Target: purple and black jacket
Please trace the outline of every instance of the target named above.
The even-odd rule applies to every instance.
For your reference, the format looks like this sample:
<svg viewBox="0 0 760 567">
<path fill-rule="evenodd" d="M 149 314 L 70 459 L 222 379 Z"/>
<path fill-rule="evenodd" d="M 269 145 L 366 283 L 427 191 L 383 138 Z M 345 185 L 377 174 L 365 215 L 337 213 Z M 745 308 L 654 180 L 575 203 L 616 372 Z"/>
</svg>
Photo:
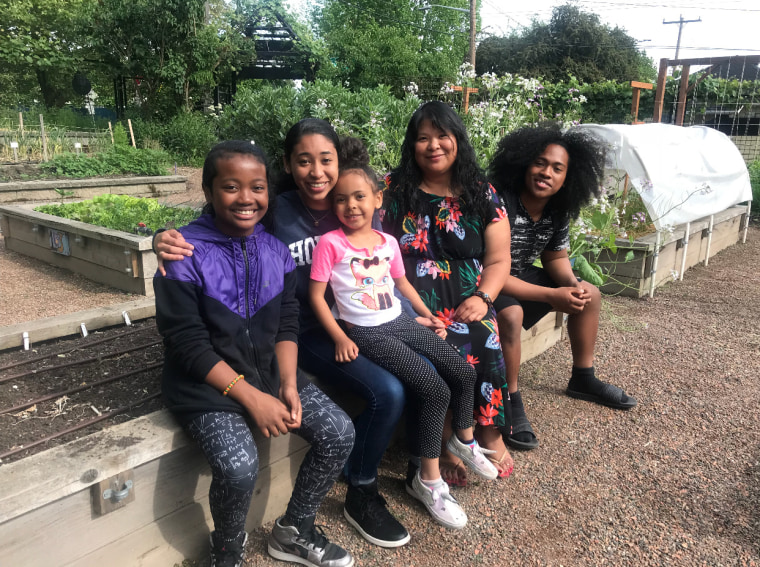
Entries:
<svg viewBox="0 0 760 567">
<path fill-rule="evenodd" d="M 205 412 L 228 411 L 244 414 L 242 406 L 204 382 L 208 372 L 223 359 L 257 389 L 277 397 L 280 383 L 279 371 L 275 354 L 275 343 L 282 341 L 298 342 L 298 302 L 295 295 L 296 285 L 295 264 L 287 247 L 257 224 L 252 236 L 236 238 L 227 236 L 218 231 L 211 215 L 204 215 L 180 230 L 186 240 L 194 245 L 193 257 L 166 264 L 167 277 L 155 274 L 156 319 L 166 350 L 162 381 L 162 393 L 167 407 L 184 423 Z"/>
</svg>

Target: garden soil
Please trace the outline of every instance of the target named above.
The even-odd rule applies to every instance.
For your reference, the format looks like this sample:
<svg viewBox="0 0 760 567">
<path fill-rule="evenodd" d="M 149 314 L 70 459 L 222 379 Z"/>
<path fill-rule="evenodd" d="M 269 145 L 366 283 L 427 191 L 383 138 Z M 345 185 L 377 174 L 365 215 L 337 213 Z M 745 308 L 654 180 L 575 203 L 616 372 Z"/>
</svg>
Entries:
<svg viewBox="0 0 760 567">
<path fill-rule="evenodd" d="M 353 551 L 358 566 L 506 566 L 669 565 L 748 566 L 760 564 L 760 320 L 760 228 L 752 226 L 746 244 L 735 245 L 686 273 L 684 280 L 660 287 L 652 299 L 605 297 L 596 360 L 597 373 L 638 398 L 639 406 L 630 411 L 616 411 L 564 396 L 571 360 L 567 339 L 521 368 L 521 391 L 541 446 L 532 452 L 514 452 L 515 470 L 508 480 L 486 481 L 471 477 L 468 487 L 452 489 L 469 516 L 467 528 L 456 533 L 437 526 L 403 488 L 406 458 L 402 447 L 391 446 L 382 462 L 378 484 L 391 509 L 413 534 L 410 544 L 398 549 L 381 549 L 363 541 L 341 516 L 346 485 L 336 483 L 317 517 L 331 539 Z M 153 364 L 162 356 L 153 320 L 145 320 L 132 329 L 122 326 L 74 339 L 33 345 L 37 352 L 7 351 L 0 353 L 0 367 L 51 352 L 51 359 L 0 371 L 1 378 L 35 369 L 28 377 L 0 382 L 0 410 L 23 401 Z M 0 325 L 123 301 L 131 298 L 103 287 L 93 288 L 68 273 L 37 264 L 5 250 L 0 243 Z M 160 372 L 156 369 L 92 389 L 90 398 L 74 394 L 38 403 L 35 412 L 20 410 L 0 415 L 0 452 L 55 430 L 157 392 Z M 283 565 L 265 556 L 269 525 L 250 534 L 247 565 L 268 566 Z M 41 365 L 74 361 L 93 355 L 99 358 L 85 366 L 62 368 L 46 374 Z M 125 413 L 120 419 L 154 410 L 155 399 Z M 138 349 L 110 357 L 113 351 L 131 347 Z M 207 560 L 184 563 L 206 567 Z M 198 189 L 184 200 L 198 200 Z M 89 342 L 113 339 L 88 348 Z"/>
</svg>

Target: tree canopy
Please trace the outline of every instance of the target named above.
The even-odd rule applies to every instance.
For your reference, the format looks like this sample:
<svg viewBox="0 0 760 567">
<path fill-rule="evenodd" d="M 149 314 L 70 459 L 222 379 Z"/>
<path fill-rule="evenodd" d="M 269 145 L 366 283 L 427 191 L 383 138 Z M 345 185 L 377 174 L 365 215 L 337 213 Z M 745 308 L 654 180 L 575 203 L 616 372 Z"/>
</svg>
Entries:
<svg viewBox="0 0 760 567">
<path fill-rule="evenodd" d="M 418 9 L 426 4 L 416 0 L 325 0 L 324 6 L 317 9 L 314 15 L 319 35 L 325 41 L 331 62 L 321 72 L 322 77 L 347 81 L 353 87 L 369 87 L 381 84 L 397 85 L 427 77 L 446 80 L 454 77 L 458 68 L 467 56 L 469 41 L 468 37 L 469 19 L 465 13 L 434 7 L 424 11 Z M 447 4 L 459 8 L 466 8 L 467 0 L 441 0 L 440 4 Z"/>
<path fill-rule="evenodd" d="M 74 73 L 87 53 L 87 42 L 80 32 L 85 24 L 84 15 L 92 6 L 92 0 L 73 0 L 66 2 L 55 0 L 0 0 L 0 63 L 6 72 L 12 72 L 18 84 L 27 85 L 29 76 L 36 77 L 46 106 L 60 106 L 72 93 L 70 85 Z"/>
<path fill-rule="evenodd" d="M 194 91 L 201 93 L 214 86 L 219 77 L 256 58 L 253 44 L 242 32 L 245 19 L 261 2 L 254 0 L 238 0 L 234 9 L 223 0 L 0 0 L 0 62 L 5 72 L 12 72 L 16 79 L 15 84 L 28 88 L 30 76 L 35 76 L 46 107 L 59 107 L 73 97 L 71 83 L 76 71 L 107 78 L 102 86 L 110 90 L 113 78 L 119 75 L 140 81 L 136 92 L 148 112 L 162 109 L 171 114 L 182 108 L 192 108 Z M 268 5 L 280 0 L 264 0 Z"/>
<path fill-rule="evenodd" d="M 570 3 L 554 8 L 549 23 L 535 21 L 523 32 L 504 37 L 486 38 L 478 47 L 476 64 L 478 73 L 488 72 L 521 74 L 526 76 L 539 77 L 552 81 L 560 81 L 572 75 L 582 82 L 593 82 L 607 80 L 627 81 L 634 80 L 652 80 L 655 76 L 654 64 L 636 45 L 635 40 L 619 27 L 612 28 L 600 22 L 599 15 L 583 11 Z"/>
</svg>

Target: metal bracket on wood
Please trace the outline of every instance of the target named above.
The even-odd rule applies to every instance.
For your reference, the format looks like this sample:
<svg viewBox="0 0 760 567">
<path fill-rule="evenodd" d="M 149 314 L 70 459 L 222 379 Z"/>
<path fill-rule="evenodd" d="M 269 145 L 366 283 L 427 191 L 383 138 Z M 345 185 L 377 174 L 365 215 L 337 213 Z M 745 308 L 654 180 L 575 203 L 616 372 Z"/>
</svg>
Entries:
<svg viewBox="0 0 760 567">
<path fill-rule="evenodd" d="M 129 503 L 135 500 L 133 470 L 130 469 L 108 479 L 106 479 L 92 486 L 91 491 L 91 495 L 94 513 L 99 516 L 104 515 L 125 506 Z"/>
</svg>

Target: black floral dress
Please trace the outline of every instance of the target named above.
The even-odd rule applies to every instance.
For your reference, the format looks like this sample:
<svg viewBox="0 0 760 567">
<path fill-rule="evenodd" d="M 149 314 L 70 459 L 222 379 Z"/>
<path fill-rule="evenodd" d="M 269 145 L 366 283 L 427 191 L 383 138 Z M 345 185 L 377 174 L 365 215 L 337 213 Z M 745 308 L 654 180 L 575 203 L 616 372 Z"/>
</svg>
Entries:
<svg viewBox="0 0 760 567">
<path fill-rule="evenodd" d="M 406 275 L 429 309 L 446 325 L 448 342 L 476 369 L 478 376 L 475 400 L 475 417 L 479 425 L 494 425 L 508 432 L 511 424 L 510 405 L 504 403 L 509 397 L 505 376 L 505 366 L 499 338 L 495 312 L 490 308 L 485 319 L 467 324 L 455 322 L 452 317 L 457 306 L 475 291 L 479 283 L 485 249 L 484 231 L 488 223 L 505 221 L 507 216 L 505 207 L 493 187 L 489 185 L 490 218 L 483 218 L 462 214 L 459 198 L 433 196 L 419 189 L 419 211 L 400 211 L 395 203 L 388 204 L 383 217 L 384 230 L 397 237 L 404 260 Z M 391 182 L 390 173 L 385 179 L 386 189 Z"/>
</svg>

